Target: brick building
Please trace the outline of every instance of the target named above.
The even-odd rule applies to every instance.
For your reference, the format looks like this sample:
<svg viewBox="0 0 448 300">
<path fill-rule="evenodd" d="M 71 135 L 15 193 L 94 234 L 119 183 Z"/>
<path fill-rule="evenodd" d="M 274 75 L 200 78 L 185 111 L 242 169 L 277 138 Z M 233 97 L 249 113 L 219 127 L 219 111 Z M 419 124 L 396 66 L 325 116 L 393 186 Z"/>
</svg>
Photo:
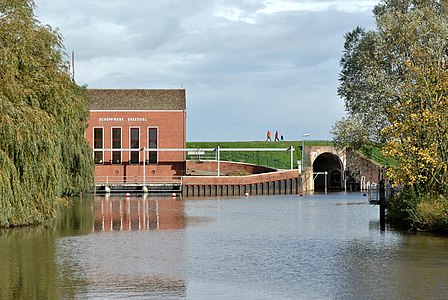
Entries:
<svg viewBox="0 0 448 300">
<path fill-rule="evenodd" d="M 163 90 L 123 89 L 89 89 L 91 100 L 89 105 L 90 113 L 86 137 L 93 150 L 96 177 L 96 181 L 139 182 L 149 182 L 158 177 L 162 182 L 171 177 L 184 175 L 186 168 L 185 151 L 174 151 L 174 149 L 184 149 L 186 145 L 186 94 L 184 89 Z M 161 148 L 162 151 L 153 151 Z"/>
</svg>

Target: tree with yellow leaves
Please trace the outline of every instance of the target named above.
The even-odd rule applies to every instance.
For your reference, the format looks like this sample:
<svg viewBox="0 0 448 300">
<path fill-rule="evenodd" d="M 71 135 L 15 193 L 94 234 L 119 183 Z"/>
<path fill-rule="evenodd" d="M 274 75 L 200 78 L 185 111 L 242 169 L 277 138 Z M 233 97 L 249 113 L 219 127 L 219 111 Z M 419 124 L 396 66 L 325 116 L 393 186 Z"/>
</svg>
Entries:
<svg viewBox="0 0 448 300">
<path fill-rule="evenodd" d="M 342 68 L 338 92 L 344 98 L 349 117 L 357 119 L 370 132 L 369 141 L 384 145 L 384 153 L 397 161 L 397 165 L 389 169 L 388 175 L 391 180 L 407 187 L 407 191 L 393 202 L 389 208 L 391 216 L 400 216 L 417 228 L 431 230 L 448 227 L 448 138 L 448 1 L 425 0 L 410 0 L 404 1 L 390 0 L 381 2 L 374 10 L 377 26 L 377 30 L 368 32 L 358 29 L 346 35 L 346 47 L 341 63 Z M 423 206 L 444 210 L 437 221 L 427 222 L 421 210 Z M 437 201 L 437 205 L 426 205 L 428 201 Z"/>
</svg>

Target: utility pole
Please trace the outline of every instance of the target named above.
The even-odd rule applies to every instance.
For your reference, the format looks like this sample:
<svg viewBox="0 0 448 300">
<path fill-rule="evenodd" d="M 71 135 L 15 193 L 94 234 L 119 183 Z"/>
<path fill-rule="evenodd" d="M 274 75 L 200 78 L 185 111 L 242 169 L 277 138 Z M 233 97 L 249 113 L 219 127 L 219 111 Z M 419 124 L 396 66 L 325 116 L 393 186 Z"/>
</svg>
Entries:
<svg viewBox="0 0 448 300">
<path fill-rule="evenodd" d="M 305 160 L 304 160 L 305 158 L 304 151 L 305 153 L 304 142 L 305 137 L 307 137 L 311 134 L 306 133 L 302 135 L 302 166 L 304 170 L 305 168 Z"/>
</svg>

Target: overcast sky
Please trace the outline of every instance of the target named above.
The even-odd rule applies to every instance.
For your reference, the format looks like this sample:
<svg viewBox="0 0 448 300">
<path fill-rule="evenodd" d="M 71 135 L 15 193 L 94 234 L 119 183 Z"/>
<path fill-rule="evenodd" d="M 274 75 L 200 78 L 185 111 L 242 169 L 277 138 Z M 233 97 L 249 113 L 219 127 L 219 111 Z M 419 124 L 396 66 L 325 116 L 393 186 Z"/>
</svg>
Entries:
<svg viewBox="0 0 448 300">
<path fill-rule="evenodd" d="M 286 140 L 301 140 L 303 133 L 310 133 L 309 139 L 329 139 L 331 126 L 344 116 L 343 101 L 337 95 L 339 63 L 343 48 L 344 34 L 358 26 L 370 29 L 375 25 L 371 12 L 377 1 L 357 0 L 133 0 L 36 0 L 36 16 L 43 23 L 58 29 L 63 36 L 67 53 L 75 51 L 75 75 L 77 83 L 92 88 L 137 88 L 142 89 L 185 88 L 187 92 L 187 141 L 245 141 L 264 140 L 268 129 L 282 133 Z"/>
</svg>

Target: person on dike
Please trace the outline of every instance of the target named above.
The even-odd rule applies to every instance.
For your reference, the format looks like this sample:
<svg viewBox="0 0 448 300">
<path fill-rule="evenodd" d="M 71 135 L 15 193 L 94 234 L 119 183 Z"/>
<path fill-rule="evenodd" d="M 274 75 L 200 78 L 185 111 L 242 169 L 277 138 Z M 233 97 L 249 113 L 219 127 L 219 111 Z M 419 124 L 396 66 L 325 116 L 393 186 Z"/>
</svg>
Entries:
<svg viewBox="0 0 448 300">
<path fill-rule="evenodd" d="M 269 141 L 267 140 L 272 141 L 271 138 L 271 133 L 269 129 L 267 132 L 267 136 L 266 141 Z"/>
</svg>

